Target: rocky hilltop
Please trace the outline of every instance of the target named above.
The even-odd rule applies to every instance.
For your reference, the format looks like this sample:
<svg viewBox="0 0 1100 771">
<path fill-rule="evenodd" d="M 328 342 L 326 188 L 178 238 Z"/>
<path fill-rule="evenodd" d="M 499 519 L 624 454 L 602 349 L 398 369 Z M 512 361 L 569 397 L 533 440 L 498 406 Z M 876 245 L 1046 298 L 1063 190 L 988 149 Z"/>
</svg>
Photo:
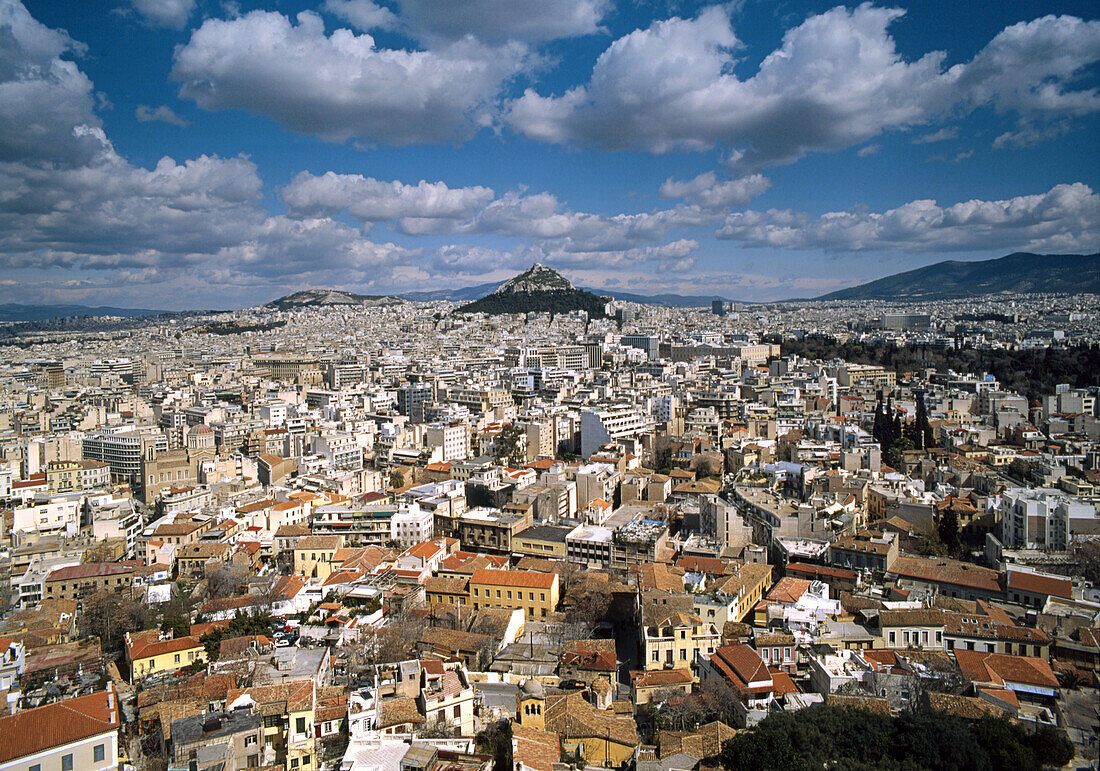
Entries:
<svg viewBox="0 0 1100 771">
<path fill-rule="evenodd" d="M 297 308 L 331 306 L 361 306 L 366 307 L 392 305 L 404 302 L 400 298 L 381 295 L 363 295 L 339 290 L 327 289 L 310 289 L 296 292 L 279 298 L 268 303 L 262 307 L 274 310 L 291 310 Z"/>
<path fill-rule="evenodd" d="M 557 314 L 580 310 L 586 311 L 590 318 L 604 317 L 606 299 L 587 291 L 577 289 L 565 278 L 553 269 L 535 263 L 530 268 L 505 282 L 491 294 L 455 309 L 459 313 L 483 313 L 494 315 L 540 312 Z"/>
</svg>

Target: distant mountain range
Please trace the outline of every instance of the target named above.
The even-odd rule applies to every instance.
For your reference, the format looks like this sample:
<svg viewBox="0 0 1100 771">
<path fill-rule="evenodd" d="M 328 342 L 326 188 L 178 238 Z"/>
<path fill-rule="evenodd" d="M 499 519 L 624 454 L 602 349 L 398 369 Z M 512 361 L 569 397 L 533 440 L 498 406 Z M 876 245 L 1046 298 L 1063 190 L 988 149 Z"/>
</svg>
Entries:
<svg viewBox="0 0 1100 771">
<path fill-rule="evenodd" d="M 944 300 L 999 293 L 1100 293 L 1100 253 L 1088 255 L 1046 255 L 1018 252 L 1001 258 L 981 261 L 944 261 L 922 268 L 897 274 L 821 296 L 818 300 Z"/>
<path fill-rule="evenodd" d="M 117 317 L 130 318 L 159 315 L 167 311 L 147 309 L 121 308 L 105 306 L 63 305 L 40 305 L 9 303 L 0 305 L 0 322 L 33 321 L 41 321 L 53 318 L 78 316 L 101 317 L 113 316 Z"/>
<path fill-rule="evenodd" d="M 486 313 L 492 315 L 519 313 L 547 313 L 557 314 L 580 310 L 586 311 L 591 319 L 605 316 L 605 299 L 591 292 L 575 288 L 571 283 L 555 270 L 536 263 L 532 267 L 503 283 L 493 293 L 454 309 L 458 313 Z"/>
<path fill-rule="evenodd" d="M 295 292 L 272 301 L 262 307 L 282 311 L 300 308 L 328 306 L 356 306 L 369 307 L 399 304 L 404 301 L 401 298 L 383 295 L 363 295 L 339 290 L 325 289 L 311 289 Z"/>
</svg>

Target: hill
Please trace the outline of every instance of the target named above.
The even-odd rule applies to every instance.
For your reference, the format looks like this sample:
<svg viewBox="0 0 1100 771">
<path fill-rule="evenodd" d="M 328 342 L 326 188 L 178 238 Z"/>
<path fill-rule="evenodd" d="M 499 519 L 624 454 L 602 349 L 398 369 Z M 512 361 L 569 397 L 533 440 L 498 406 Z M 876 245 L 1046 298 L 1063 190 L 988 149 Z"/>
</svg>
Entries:
<svg viewBox="0 0 1100 771">
<path fill-rule="evenodd" d="M 1001 258 L 981 261 L 944 261 L 922 268 L 897 274 L 821 296 L 818 300 L 942 300 L 997 293 L 1100 293 L 1100 253 L 1088 255 L 1043 255 L 1019 252 Z"/>
<path fill-rule="evenodd" d="M 310 307 L 335 306 L 378 306 L 398 304 L 404 301 L 401 298 L 381 295 L 362 295 L 339 290 L 325 289 L 311 289 L 295 292 L 272 301 L 262 307 L 279 311 Z"/>
<path fill-rule="evenodd" d="M 492 315 L 539 312 L 566 313 L 576 310 L 584 310 L 593 318 L 604 317 L 605 299 L 592 293 L 575 288 L 570 282 L 554 270 L 535 263 L 531 268 L 505 282 L 491 294 L 455 309 L 459 313 L 484 313 Z"/>
<path fill-rule="evenodd" d="M 0 304 L 0 322 L 33 321 L 42 321 L 47 319 L 79 316 L 100 317 L 114 317 L 131 318 L 160 315 L 166 311 L 131 308 L 121 308 L 105 306 L 63 305 L 33 305 L 13 303 Z"/>
<path fill-rule="evenodd" d="M 681 308 L 698 307 L 710 307 L 712 300 L 722 300 L 728 302 L 728 298 L 715 295 L 700 296 L 671 294 L 643 295 L 611 289 L 597 289 L 589 287 L 578 287 L 578 289 L 617 300 L 642 304 Z M 468 303 L 493 293 L 503 286 L 504 281 L 450 289 L 416 291 L 403 293 L 401 297 L 406 300 L 416 302 L 446 301 Z"/>
</svg>

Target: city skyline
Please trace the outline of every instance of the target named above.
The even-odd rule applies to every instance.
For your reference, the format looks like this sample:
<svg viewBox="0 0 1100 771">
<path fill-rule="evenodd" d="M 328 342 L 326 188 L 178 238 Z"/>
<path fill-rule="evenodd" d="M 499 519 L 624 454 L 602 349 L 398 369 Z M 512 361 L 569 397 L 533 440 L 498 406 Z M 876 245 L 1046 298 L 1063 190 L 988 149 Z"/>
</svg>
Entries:
<svg viewBox="0 0 1100 771">
<path fill-rule="evenodd" d="M 59 302 L 171 309 L 248 306 L 309 286 L 386 294 L 501 281 L 537 261 L 557 269 L 579 286 L 644 293 L 718 294 L 740 301 L 812 296 L 947 259 L 986 259 L 1017 251 L 1090 254 L 1100 248 L 1098 177 L 1100 24 L 1092 4 L 1070 2 L 835 6 L 829 3 L 615 4 L 601 0 L 475 2 L 462 9 L 423 0 L 248 4 L 171 0 L 70 4 L 0 1 L 0 302 Z"/>
</svg>

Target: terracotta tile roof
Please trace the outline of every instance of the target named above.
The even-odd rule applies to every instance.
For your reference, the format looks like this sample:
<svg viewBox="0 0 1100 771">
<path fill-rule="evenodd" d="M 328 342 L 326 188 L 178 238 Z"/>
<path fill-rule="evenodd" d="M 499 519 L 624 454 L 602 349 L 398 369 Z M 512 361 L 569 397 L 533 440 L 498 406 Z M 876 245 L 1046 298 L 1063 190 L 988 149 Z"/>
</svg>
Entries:
<svg viewBox="0 0 1100 771">
<path fill-rule="evenodd" d="M 690 670 L 684 669 L 672 669 L 668 670 L 644 671 L 632 673 L 633 679 L 632 684 L 634 688 L 660 688 L 685 685 L 692 683 L 694 679 Z"/>
<path fill-rule="evenodd" d="M 564 739 L 608 739 L 612 742 L 625 746 L 636 746 L 639 742 L 636 725 L 632 718 L 623 718 L 601 713 L 593 708 L 580 693 L 548 694 L 544 720 L 547 730 L 557 733 Z"/>
<path fill-rule="evenodd" d="M 944 712 L 955 717 L 971 720 L 978 720 L 988 716 L 999 717 L 1005 715 L 1005 710 L 982 698 L 963 696 L 952 694 L 930 691 L 926 692 L 931 709 L 938 712 Z"/>
<path fill-rule="evenodd" d="M 304 679 L 270 685 L 253 687 L 244 689 L 232 689 L 226 693 L 227 704 L 235 701 L 242 695 L 246 694 L 263 710 L 264 706 L 282 708 L 285 703 L 286 712 L 309 710 L 313 705 L 313 681 L 309 679 Z M 269 709 L 265 714 L 272 714 Z"/>
<path fill-rule="evenodd" d="M 161 633 L 159 629 L 153 629 L 145 632 L 132 634 L 129 639 L 127 650 L 131 661 L 169 653 L 179 652 L 203 647 L 198 637 L 190 636 L 161 640 L 160 637 Z"/>
<path fill-rule="evenodd" d="M 19 712 L 13 715 L 0 717 L 0 763 L 6 763 L 13 760 L 118 729 L 120 724 L 116 697 L 111 690 L 73 698 Z"/>
<path fill-rule="evenodd" d="M 524 769 L 530 768 L 534 771 L 552 771 L 554 766 L 560 760 L 560 749 L 559 738 L 557 734 L 514 723 L 512 727 L 512 734 L 515 745 L 513 756 L 514 761 L 518 764 L 522 763 Z"/>
<path fill-rule="evenodd" d="M 340 535 L 316 535 L 305 537 L 299 540 L 294 548 L 295 551 L 322 550 L 335 550 L 340 547 L 341 539 Z"/>
<path fill-rule="evenodd" d="M 1014 570 L 1007 570 L 1007 588 L 1033 593 L 1068 599 L 1073 599 L 1072 582 L 1067 579 L 1050 576 L 1038 575 L 1024 571 Z"/>
<path fill-rule="evenodd" d="M 773 602 L 786 603 L 795 603 L 803 596 L 810 587 L 811 581 L 804 579 L 796 578 L 789 576 L 785 576 L 779 580 L 776 584 L 768 593 L 766 599 Z"/>
<path fill-rule="evenodd" d="M 471 579 L 471 583 L 494 586 L 528 588 L 551 589 L 557 579 L 556 575 L 529 571 L 501 570 L 483 568 L 475 571 Z"/>
<path fill-rule="evenodd" d="M 137 560 L 117 563 L 102 562 L 96 563 L 89 563 L 65 567 L 51 571 L 45 580 L 49 582 L 71 580 L 76 580 L 133 573 L 142 563 Z"/>
<path fill-rule="evenodd" d="M 419 724 L 424 722 L 423 716 L 419 713 L 415 699 L 411 697 L 396 697 L 381 701 L 381 729 L 410 723 Z"/>
<path fill-rule="evenodd" d="M 826 694 L 825 703 L 830 706 L 844 707 L 854 709 L 863 709 L 882 714 L 890 715 L 890 708 L 887 700 L 883 698 L 864 696 L 853 696 L 833 694 Z"/>
<path fill-rule="evenodd" d="M 722 744 L 735 736 L 737 731 L 724 723 L 717 721 L 701 726 L 695 732 L 686 732 L 661 730 L 659 737 L 660 750 L 659 757 L 663 759 L 682 753 L 701 760 L 715 757 L 720 753 Z"/>
<path fill-rule="evenodd" d="M 901 578 L 917 580 L 935 584 L 946 584 L 969 588 L 994 594 L 1001 594 L 1000 577 L 998 571 L 964 562 L 944 558 L 898 557 L 888 572 Z"/>
<path fill-rule="evenodd" d="M 1053 689 L 1059 689 L 1059 683 L 1048 662 L 1041 658 L 961 650 L 955 649 L 954 655 L 964 676 L 972 682 L 997 686 L 1004 686 L 1010 683 L 1016 683 Z"/>
</svg>

